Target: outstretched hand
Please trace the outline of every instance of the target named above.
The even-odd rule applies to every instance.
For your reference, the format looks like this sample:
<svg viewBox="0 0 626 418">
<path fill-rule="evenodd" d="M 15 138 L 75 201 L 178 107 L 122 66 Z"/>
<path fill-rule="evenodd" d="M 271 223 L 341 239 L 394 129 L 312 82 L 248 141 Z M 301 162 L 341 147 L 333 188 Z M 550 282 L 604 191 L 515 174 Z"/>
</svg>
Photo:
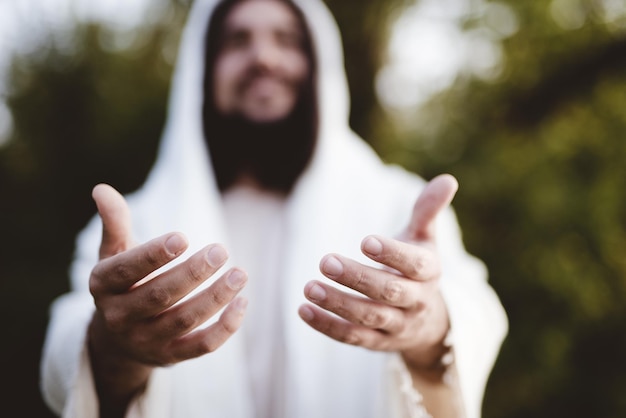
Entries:
<svg viewBox="0 0 626 418">
<path fill-rule="evenodd" d="M 399 351 L 411 367 L 428 369 L 437 365 L 442 353 L 444 339 L 449 327 L 447 310 L 439 290 L 440 264 L 436 243 L 435 222 L 438 214 L 450 204 L 458 188 L 457 180 L 452 175 L 440 175 L 428 183 L 416 202 L 406 229 L 395 239 L 378 236 L 368 236 L 362 241 L 361 250 L 369 258 L 382 264 L 383 268 L 370 267 L 338 254 L 329 254 L 320 261 L 320 269 L 325 276 L 342 285 L 358 291 L 363 296 L 343 291 L 320 281 L 310 281 L 305 287 L 305 295 L 312 304 L 305 304 L 300 307 L 299 314 L 310 326 L 338 341 L 381 351 Z"/>
<path fill-rule="evenodd" d="M 223 266 L 229 256 L 220 244 L 209 245 L 174 267 L 160 269 L 184 253 L 188 246 L 186 236 L 176 232 L 167 234 L 137 246 L 132 239 L 130 212 L 125 200 L 117 191 L 108 185 L 101 184 L 94 187 L 93 194 L 103 226 L 99 263 L 92 270 L 89 285 L 97 309 L 89 329 L 89 349 L 97 387 L 102 398 L 125 405 L 129 397 L 144 385 L 153 367 L 176 363 L 214 351 L 228 339 L 240 326 L 246 306 L 246 300 L 236 297 L 247 281 L 246 273 L 234 267 L 207 288 L 183 301 L 181 301 Z M 210 318 L 226 306 L 216 323 L 203 329 L 195 329 Z"/>
</svg>

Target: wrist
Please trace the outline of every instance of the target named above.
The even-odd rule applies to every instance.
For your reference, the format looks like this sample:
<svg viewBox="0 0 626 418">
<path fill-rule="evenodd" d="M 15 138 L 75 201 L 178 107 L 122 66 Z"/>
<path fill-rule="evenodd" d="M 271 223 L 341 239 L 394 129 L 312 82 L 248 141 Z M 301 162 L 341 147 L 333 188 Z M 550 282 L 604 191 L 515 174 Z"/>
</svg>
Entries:
<svg viewBox="0 0 626 418">
<path fill-rule="evenodd" d="M 432 380 L 439 380 L 443 379 L 445 374 L 449 367 L 453 364 L 454 360 L 453 348 L 450 342 L 450 338 L 446 336 L 443 340 L 427 349 L 418 351 L 408 351 L 402 352 L 402 357 L 405 362 L 412 373 L 418 373 Z"/>
<path fill-rule="evenodd" d="M 446 307 L 440 292 L 435 303 L 431 308 L 431 313 L 424 323 L 427 324 L 429 329 L 425 329 L 421 342 L 418 346 L 402 352 L 402 357 L 409 368 L 413 372 L 417 372 L 426 376 L 430 376 L 434 379 L 441 379 L 450 365 L 452 364 L 454 359 L 453 354 L 451 329 Z"/>
<path fill-rule="evenodd" d="M 123 417 L 132 399 L 144 391 L 153 368 L 154 367 L 137 361 L 124 354 L 106 335 L 102 330 L 99 317 L 96 312 L 88 328 L 87 345 L 94 382 L 100 404 L 100 417 Z"/>
</svg>

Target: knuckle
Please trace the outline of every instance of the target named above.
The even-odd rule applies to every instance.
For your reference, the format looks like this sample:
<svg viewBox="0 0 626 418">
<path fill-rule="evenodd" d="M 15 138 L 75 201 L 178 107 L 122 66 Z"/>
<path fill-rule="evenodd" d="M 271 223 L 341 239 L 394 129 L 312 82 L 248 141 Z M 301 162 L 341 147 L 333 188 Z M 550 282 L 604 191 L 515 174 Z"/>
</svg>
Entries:
<svg viewBox="0 0 626 418">
<path fill-rule="evenodd" d="M 413 304 L 412 309 L 414 311 L 417 313 L 421 313 L 425 311 L 426 311 L 427 307 L 426 303 L 424 301 L 420 300 L 416 300 Z"/>
<path fill-rule="evenodd" d="M 181 332 L 185 332 L 193 328 L 196 324 L 196 319 L 197 319 L 195 315 L 190 313 L 180 313 L 173 321 L 173 328 Z"/>
<path fill-rule="evenodd" d="M 212 303 L 218 306 L 222 306 L 226 304 L 230 299 L 228 294 L 226 292 L 218 291 L 213 291 L 215 292 L 211 292 L 211 299 Z"/>
<path fill-rule="evenodd" d="M 364 269 L 359 269 L 356 271 L 355 280 L 355 287 L 360 288 L 365 287 L 368 282 L 368 277 Z"/>
<path fill-rule="evenodd" d="M 371 328 L 381 328 L 385 326 L 388 322 L 386 316 L 382 312 L 375 310 L 369 310 L 365 315 L 362 321 L 362 325 Z"/>
<path fill-rule="evenodd" d="M 198 285 L 206 280 L 207 276 L 205 270 L 197 263 L 192 263 L 187 264 L 187 274 L 189 279 L 193 284 Z"/>
<path fill-rule="evenodd" d="M 346 301 L 340 299 L 332 306 L 328 306 L 329 309 L 337 315 L 344 318 L 349 318 L 353 316 L 351 311 L 347 305 L 346 307 Z"/>
<path fill-rule="evenodd" d="M 404 295 L 405 292 L 403 286 L 395 280 L 391 280 L 386 283 L 383 289 L 381 296 L 382 300 L 389 303 L 398 303 Z"/>
<path fill-rule="evenodd" d="M 97 273 L 93 272 L 89 280 L 89 290 L 91 295 L 95 297 L 104 293 L 104 288 L 100 279 L 96 274 Z"/>
<path fill-rule="evenodd" d="M 359 333 L 355 330 L 353 329 L 349 329 L 340 339 L 341 341 L 347 344 L 352 345 L 362 345 L 363 340 Z"/>
<path fill-rule="evenodd" d="M 148 304 L 152 306 L 165 307 L 171 305 L 171 296 L 170 292 L 165 289 L 161 287 L 151 287 L 147 293 L 147 300 Z"/>
<path fill-rule="evenodd" d="M 116 310 L 110 310 L 103 313 L 103 317 L 106 325 L 108 329 L 115 333 L 120 333 L 125 331 L 127 324 L 126 317 L 120 311 Z"/>
<path fill-rule="evenodd" d="M 237 331 L 238 327 L 236 323 L 232 321 L 225 320 L 220 322 L 223 329 L 226 333 L 229 336 L 233 334 Z"/>
<path fill-rule="evenodd" d="M 160 248 L 158 250 L 154 251 L 147 251 L 144 255 L 144 261 L 149 265 L 154 268 L 160 267 L 162 264 L 161 260 L 164 258 L 163 254 L 164 250 Z"/>
<path fill-rule="evenodd" d="M 195 357 L 198 357 L 203 355 L 206 354 L 214 352 L 218 347 L 218 345 L 210 338 L 204 338 L 198 342 L 195 348 Z"/>
<path fill-rule="evenodd" d="M 113 268 L 113 274 L 117 277 L 121 279 L 126 282 L 126 281 L 133 279 L 131 270 L 127 265 L 122 263 L 117 263 Z"/>
<path fill-rule="evenodd" d="M 94 267 L 91 272 L 89 279 L 89 289 L 90 293 L 94 296 L 101 295 L 107 292 L 106 281 L 107 283 L 106 277 L 111 274 L 110 270 L 106 268 L 102 262 L 98 262 Z"/>
<path fill-rule="evenodd" d="M 409 277 L 418 278 L 422 276 L 424 272 L 425 268 L 425 264 L 423 259 L 419 258 L 421 259 L 416 259 L 412 261 L 414 262 L 409 263 L 407 271 Z"/>
</svg>

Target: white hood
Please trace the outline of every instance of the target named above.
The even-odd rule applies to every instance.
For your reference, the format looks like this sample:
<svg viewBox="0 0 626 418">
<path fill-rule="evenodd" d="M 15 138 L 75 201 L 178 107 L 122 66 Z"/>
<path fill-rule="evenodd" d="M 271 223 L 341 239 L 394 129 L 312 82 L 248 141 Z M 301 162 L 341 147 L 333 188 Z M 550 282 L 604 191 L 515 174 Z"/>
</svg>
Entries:
<svg viewBox="0 0 626 418">
<path fill-rule="evenodd" d="M 302 0 L 295 2 L 302 10 L 310 29 L 318 67 L 319 135 L 312 160 L 287 201 L 287 229 L 289 246 L 281 269 L 288 282 L 283 303 L 285 333 L 287 342 L 287 416 L 316 418 L 329 416 L 368 417 L 380 416 L 385 383 L 382 378 L 388 355 L 338 343 L 310 328 L 297 315 L 298 306 L 305 301 L 303 290 L 305 283 L 313 278 L 321 278 L 318 268 L 319 259 L 328 252 L 339 252 L 366 262 L 360 251 L 360 241 L 367 233 L 397 233 L 408 216 L 389 216 L 389 208 L 382 207 L 381 193 L 389 193 L 381 163 L 369 147 L 348 128 L 348 93 L 338 29 L 331 15 L 321 1 Z M 184 32 L 172 86 L 168 117 L 156 163 L 143 188 L 128 197 L 139 242 L 173 230 L 179 230 L 188 236 L 190 244 L 189 254 L 212 242 L 223 242 L 228 249 L 229 240 L 224 225 L 221 198 L 215 182 L 203 133 L 202 118 L 204 67 L 204 41 L 210 16 L 217 2 L 213 0 L 195 0 Z M 153 387 L 177 383 L 168 410 L 177 411 L 176 416 L 194 417 L 200 410 L 202 416 L 252 417 L 243 349 L 243 337 L 238 333 L 215 353 L 156 372 L 152 380 Z M 414 193 L 391 205 L 394 214 L 408 214 L 419 188 L 415 178 L 403 175 L 393 188 L 406 190 L 407 182 L 411 182 Z M 142 404 L 152 409 L 156 404 L 151 401 Z M 157 409 L 164 410 L 161 397 Z"/>
<path fill-rule="evenodd" d="M 287 416 L 302 418 L 337 417 L 389 417 L 385 388 L 387 353 L 378 353 L 339 343 L 313 330 L 298 317 L 297 308 L 304 302 L 303 287 L 309 280 L 322 277 L 318 269 L 319 259 L 329 252 L 341 253 L 365 263 L 370 263 L 360 252 L 360 241 L 368 234 L 396 235 L 407 224 L 415 200 L 425 183 L 420 178 L 397 167 L 384 166 L 374 152 L 348 127 L 349 99 L 338 28 L 321 0 L 297 0 L 310 28 L 318 66 L 319 135 L 312 161 L 287 199 L 286 226 L 289 244 L 281 268 L 287 284 L 283 292 L 284 329 L 287 342 Z M 190 249 L 183 258 L 209 243 L 221 242 L 228 246 L 221 200 L 213 175 L 202 127 L 205 32 L 217 0 L 195 0 L 183 37 L 172 86 L 168 117 L 156 163 L 144 186 L 128 198 L 137 240 L 143 242 L 175 229 L 189 237 Z M 478 418 L 483 389 L 506 328 L 499 302 L 486 283 L 484 266 L 465 253 L 453 213 L 449 209 L 438 224 L 443 266 L 442 288 L 447 300 L 451 300 L 451 321 L 461 329 L 457 350 L 458 366 L 468 418 Z M 136 408 L 145 410 L 150 418 L 163 416 L 248 418 L 253 416 L 247 382 L 242 338 L 237 334 L 215 353 L 154 372 L 149 391 Z M 100 220 L 96 217 L 80 235 L 72 275 L 73 295 L 60 299 L 53 314 L 44 361 L 44 385 L 48 387 L 47 398 L 57 408 L 72 402 L 64 400 L 64 393 L 71 392 L 67 382 L 78 366 L 61 363 L 78 357 L 79 348 L 64 345 L 67 335 L 84 331 L 90 314 L 72 315 L 61 313 L 89 305 L 88 278 L 96 262 L 101 233 Z M 56 350 L 64 353 L 56 358 L 51 354 Z"/>
<path fill-rule="evenodd" d="M 204 64 L 204 43 L 209 19 L 218 0 L 195 0 L 183 36 L 172 84 L 167 121 L 156 164 L 150 175 L 145 189 L 156 188 L 161 194 L 163 184 L 176 184 L 179 180 L 172 177 L 172 173 L 182 173 L 185 179 L 190 179 L 185 173 L 198 175 L 198 184 L 188 185 L 196 197 L 199 190 L 214 190 L 212 171 L 203 135 L 202 117 Z M 314 51 L 318 65 L 317 75 L 318 97 L 320 121 L 318 142 L 316 148 L 316 156 L 325 152 L 326 142 L 332 136 L 343 138 L 348 137 L 349 98 L 339 31 L 331 14 L 321 1 L 313 0 L 300 0 L 295 2 L 302 10 L 311 32 Z M 312 158 L 315 165 L 316 158 Z"/>
</svg>

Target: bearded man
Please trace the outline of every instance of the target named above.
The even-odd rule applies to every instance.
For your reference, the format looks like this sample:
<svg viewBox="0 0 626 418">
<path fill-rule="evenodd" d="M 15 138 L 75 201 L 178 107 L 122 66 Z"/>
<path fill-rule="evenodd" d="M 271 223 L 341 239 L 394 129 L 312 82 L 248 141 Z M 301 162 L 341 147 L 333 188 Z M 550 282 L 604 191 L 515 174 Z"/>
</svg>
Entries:
<svg viewBox="0 0 626 418">
<path fill-rule="evenodd" d="M 196 0 L 185 30 L 174 79 L 168 119 L 157 161 L 142 189 L 125 198 L 108 185 L 97 185 L 92 193 L 99 213 L 77 239 L 77 257 L 72 269 L 72 291 L 54 302 L 42 363 L 42 390 L 49 405 L 57 413 L 73 417 L 399 417 L 479 417 L 484 388 L 507 328 L 506 317 L 496 295 L 487 283 L 484 266 L 464 250 L 455 217 L 449 206 L 458 185 L 452 176 L 442 175 L 428 183 L 398 167 L 387 166 L 348 128 L 348 98 L 339 33 L 323 3 L 313 0 Z"/>
</svg>

